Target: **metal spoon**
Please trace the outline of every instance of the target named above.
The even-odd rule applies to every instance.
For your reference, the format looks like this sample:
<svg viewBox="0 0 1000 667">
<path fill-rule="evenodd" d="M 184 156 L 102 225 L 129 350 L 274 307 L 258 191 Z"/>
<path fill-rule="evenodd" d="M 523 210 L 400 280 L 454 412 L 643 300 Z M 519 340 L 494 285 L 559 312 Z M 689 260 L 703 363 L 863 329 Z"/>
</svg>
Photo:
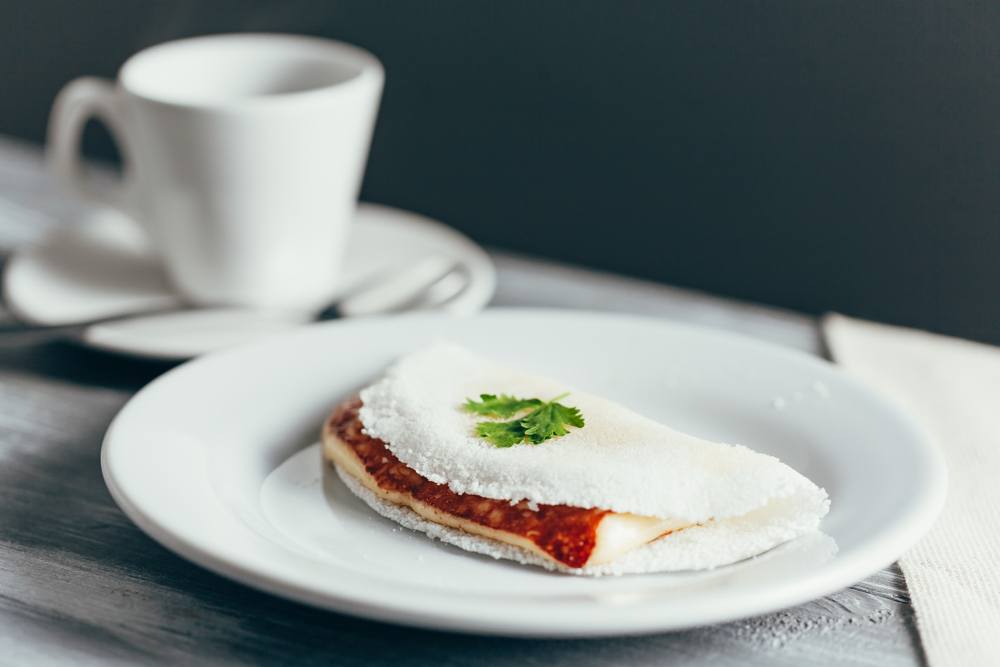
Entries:
<svg viewBox="0 0 1000 667">
<path fill-rule="evenodd" d="M 468 269 L 460 262 L 440 256 L 430 256 L 411 264 L 381 273 L 351 287 L 332 301 L 306 316 L 303 321 L 322 321 L 348 317 L 368 316 L 445 307 L 466 290 L 471 278 Z M 123 313 L 64 324 L 46 325 L 18 322 L 0 324 L 0 334 L 4 339 L 21 334 L 47 334 L 62 336 L 82 335 L 90 326 L 153 316 L 187 312 L 213 310 L 234 310 L 232 306 L 205 306 L 175 305 L 167 307 Z"/>
</svg>

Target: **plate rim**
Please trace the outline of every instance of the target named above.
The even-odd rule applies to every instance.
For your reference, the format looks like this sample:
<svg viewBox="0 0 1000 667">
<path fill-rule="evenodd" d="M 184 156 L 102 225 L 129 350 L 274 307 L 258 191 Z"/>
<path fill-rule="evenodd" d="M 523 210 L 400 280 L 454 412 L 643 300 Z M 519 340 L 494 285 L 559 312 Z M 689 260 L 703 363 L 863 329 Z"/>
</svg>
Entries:
<svg viewBox="0 0 1000 667">
<path fill-rule="evenodd" d="M 486 622 L 456 614 L 410 606 L 369 602 L 350 595 L 340 596 L 292 583 L 285 578 L 247 568 L 157 524 L 118 484 L 110 460 L 122 419 L 136 400 L 155 392 L 159 384 L 224 356 L 248 354 L 256 347 L 278 345 L 281 339 L 313 334 L 317 329 L 350 326 L 350 322 L 328 322 L 315 324 L 270 338 L 204 355 L 168 371 L 135 394 L 116 415 L 106 431 L 101 450 L 102 475 L 115 503 L 140 529 L 165 548 L 210 571 L 262 591 L 324 609 L 385 622 L 423 628 L 486 635 L 553 638 L 639 635 L 704 626 L 774 612 L 836 592 L 891 564 L 929 529 L 942 509 L 946 496 L 947 472 L 940 448 L 919 423 L 897 404 L 840 367 L 824 359 L 802 351 L 730 331 L 650 316 L 570 309 L 504 307 L 487 309 L 470 318 L 517 316 L 595 317 L 612 320 L 627 320 L 692 334 L 705 335 L 764 349 L 779 356 L 836 373 L 869 400 L 873 400 L 902 420 L 915 436 L 909 443 L 918 454 L 929 481 L 921 494 L 908 503 L 892 525 L 877 540 L 855 548 L 851 554 L 833 559 L 823 575 L 808 578 L 804 587 L 802 580 L 774 589 L 763 602 L 759 599 L 699 616 L 695 621 L 665 623 L 652 617 L 624 622 L 605 619 L 601 626 L 587 625 L 579 627 L 540 627 L 492 618 Z M 409 314 L 365 319 L 369 322 L 414 319 L 452 319 L 443 314 Z"/>
</svg>

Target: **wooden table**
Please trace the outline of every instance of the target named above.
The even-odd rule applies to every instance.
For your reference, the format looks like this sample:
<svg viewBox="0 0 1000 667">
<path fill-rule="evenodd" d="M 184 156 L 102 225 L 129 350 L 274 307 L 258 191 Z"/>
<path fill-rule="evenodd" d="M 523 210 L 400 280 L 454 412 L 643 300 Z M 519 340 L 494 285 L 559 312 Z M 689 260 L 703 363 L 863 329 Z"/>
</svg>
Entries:
<svg viewBox="0 0 1000 667">
<path fill-rule="evenodd" d="M 913 665 L 923 662 L 904 581 L 895 566 L 834 595 L 777 614 L 708 628 L 645 637 L 592 640 L 525 640 L 452 635 L 385 625 L 313 609 L 245 588 L 184 561 L 143 535 L 113 504 L 100 475 L 99 448 L 106 425 L 135 391 L 171 366 L 90 351 L 66 342 L 41 342 L 23 338 L 0 345 L 0 665 L 179 663 L 399 665 L 661 665 Z M 721 299 L 705 294 L 495 252 L 500 278 L 494 305 L 556 306 L 646 314 L 727 329 L 819 354 L 823 350 L 816 321 L 802 315 Z M 55 194 L 43 172 L 37 149 L 0 139 L 0 248 L 8 250 L 71 218 L 76 204 Z"/>
</svg>

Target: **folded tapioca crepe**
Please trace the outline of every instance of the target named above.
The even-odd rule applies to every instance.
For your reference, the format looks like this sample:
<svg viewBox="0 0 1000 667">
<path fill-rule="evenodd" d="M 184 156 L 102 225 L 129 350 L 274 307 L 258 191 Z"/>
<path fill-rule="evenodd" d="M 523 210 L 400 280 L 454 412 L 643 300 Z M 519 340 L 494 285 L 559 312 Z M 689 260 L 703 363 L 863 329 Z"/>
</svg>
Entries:
<svg viewBox="0 0 1000 667">
<path fill-rule="evenodd" d="M 716 443 L 678 432 L 610 401 L 574 389 L 562 383 L 499 365 L 452 344 L 437 344 L 401 358 L 379 380 L 336 408 L 323 427 L 324 453 L 348 487 L 377 512 L 405 526 L 470 551 L 579 574 L 616 574 L 712 568 L 748 558 L 817 528 L 830 505 L 826 492 L 776 458 L 736 445 Z M 507 420 L 470 410 L 468 405 L 483 395 L 523 400 L 526 406 L 509 417 L 518 438 L 524 430 L 518 421 L 558 396 L 567 413 L 580 416 L 544 439 L 531 431 L 515 444 L 484 437 L 480 423 Z"/>
</svg>

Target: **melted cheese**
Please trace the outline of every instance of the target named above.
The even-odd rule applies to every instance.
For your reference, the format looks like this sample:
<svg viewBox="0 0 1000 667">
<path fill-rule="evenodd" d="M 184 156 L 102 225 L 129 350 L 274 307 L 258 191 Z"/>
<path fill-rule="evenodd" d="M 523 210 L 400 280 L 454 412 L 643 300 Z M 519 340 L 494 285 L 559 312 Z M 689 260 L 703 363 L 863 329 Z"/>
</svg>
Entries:
<svg viewBox="0 0 1000 667">
<path fill-rule="evenodd" d="M 323 437 L 324 455 L 331 462 L 360 482 L 363 486 L 384 500 L 408 507 L 427 520 L 516 546 L 549 560 L 554 560 L 533 542 L 517 534 L 492 528 L 442 511 L 418 500 L 409 494 L 382 488 L 368 472 L 352 448 L 329 429 L 324 429 Z M 667 533 L 674 532 L 693 525 L 687 522 L 621 513 L 609 513 L 602 518 L 596 529 L 596 543 L 585 566 L 599 565 L 610 562 L 630 551 L 648 543 Z"/>
<path fill-rule="evenodd" d="M 681 530 L 694 524 L 683 521 L 640 516 L 632 514 L 608 513 L 598 525 L 596 546 L 586 565 L 597 565 L 610 562 L 638 547 L 648 543 L 666 534 Z"/>
</svg>

